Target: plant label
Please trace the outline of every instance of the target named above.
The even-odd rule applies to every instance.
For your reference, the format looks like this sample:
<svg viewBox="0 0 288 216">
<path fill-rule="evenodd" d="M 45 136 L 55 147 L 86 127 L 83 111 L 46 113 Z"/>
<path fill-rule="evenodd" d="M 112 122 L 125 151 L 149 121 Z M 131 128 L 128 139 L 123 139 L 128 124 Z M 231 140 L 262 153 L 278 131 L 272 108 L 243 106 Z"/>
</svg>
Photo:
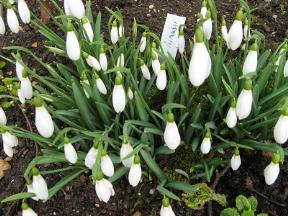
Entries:
<svg viewBox="0 0 288 216">
<path fill-rule="evenodd" d="M 177 53 L 178 47 L 178 38 L 179 28 L 180 26 L 185 24 L 186 18 L 187 17 L 183 17 L 171 14 L 168 13 L 166 19 L 162 35 L 161 40 L 161 42 L 164 52 L 171 55 L 171 57 L 175 59 Z"/>
</svg>

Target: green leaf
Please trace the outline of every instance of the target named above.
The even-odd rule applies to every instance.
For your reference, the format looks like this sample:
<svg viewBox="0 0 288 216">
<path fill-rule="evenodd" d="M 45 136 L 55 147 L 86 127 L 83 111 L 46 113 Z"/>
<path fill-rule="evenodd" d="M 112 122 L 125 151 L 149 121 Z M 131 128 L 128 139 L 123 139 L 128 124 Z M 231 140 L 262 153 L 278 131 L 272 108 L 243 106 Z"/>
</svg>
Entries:
<svg viewBox="0 0 288 216">
<path fill-rule="evenodd" d="M 30 193 L 24 192 L 22 193 L 20 193 L 12 195 L 2 200 L 1 203 L 5 203 L 17 200 L 31 198 L 36 195 L 34 193 Z"/>
<path fill-rule="evenodd" d="M 245 196 L 241 195 L 240 195 L 238 196 L 237 196 L 235 201 L 236 203 L 236 207 L 240 212 L 244 210 L 245 208 L 246 210 L 251 208 L 251 206 L 248 200 Z"/>
<path fill-rule="evenodd" d="M 165 186 L 175 190 L 179 190 L 184 192 L 188 192 L 188 193 L 197 191 L 197 188 L 194 186 L 188 183 L 177 181 L 172 181 L 170 182 Z"/>
<path fill-rule="evenodd" d="M 109 178 L 109 181 L 112 183 L 123 177 L 127 172 L 128 174 L 129 168 L 125 167 L 120 167 L 120 168 L 116 170 L 113 176 Z"/>
<path fill-rule="evenodd" d="M 258 205 L 258 201 L 257 200 L 254 196 L 250 196 L 248 199 L 249 202 L 252 210 L 255 211 L 256 211 Z"/>
<path fill-rule="evenodd" d="M 222 210 L 220 214 L 220 216 L 240 216 L 240 215 L 236 209 L 234 208 L 227 208 L 223 210 Z"/>
<path fill-rule="evenodd" d="M 180 198 L 172 192 L 168 190 L 162 186 L 158 186 L 156 189 L 164 196 L 166 196 L 170 198 L 175 200 L 180 201 Z"/>
</svg>

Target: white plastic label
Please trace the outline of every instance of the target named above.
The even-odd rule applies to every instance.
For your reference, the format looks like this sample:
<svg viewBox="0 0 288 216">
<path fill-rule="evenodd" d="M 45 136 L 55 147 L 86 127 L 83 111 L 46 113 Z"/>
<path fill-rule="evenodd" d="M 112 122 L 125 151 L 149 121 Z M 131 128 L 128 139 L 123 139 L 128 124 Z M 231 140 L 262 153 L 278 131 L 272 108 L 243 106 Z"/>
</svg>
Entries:
<svg viewBox="0 0 288 216">
<path fill-rule="evenodd" d="M 168 13 L 166 19 L 162 35 L 161 39 L 161 43 L 164 50 L 164 52 L 168 53 L 175 59 L 177 53 L 178 47 L 178 38 L 179 28 L 180 26 L 185 24 L 186 18 L 187 17 L 183 17 L 171 14 Z"/>
</svg>

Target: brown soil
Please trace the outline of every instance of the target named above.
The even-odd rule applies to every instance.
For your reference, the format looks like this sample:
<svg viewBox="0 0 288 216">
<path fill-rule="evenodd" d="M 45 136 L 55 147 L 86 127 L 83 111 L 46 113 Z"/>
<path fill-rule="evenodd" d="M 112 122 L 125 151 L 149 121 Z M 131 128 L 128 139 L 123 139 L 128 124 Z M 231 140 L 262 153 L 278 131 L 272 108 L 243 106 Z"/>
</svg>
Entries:
<svg viewBox="0 0 288 216">
<path fill-rule="evenodd" d="M 95 193 L 94 188 L 88 175 L 82 175 L 61 191 L 54 197 L 46 203 L 28 201 L 32 208 L 40 215 L 72 215 L 111 215 L 115 216 L 132 215 L 158 215 L 161 202 L 161 196 L 155 189 L 157 185 L 153 182 L 148 182 L 146 178 L 143 183 L 134 189 L 128 185 L 125 178 L 115 184 L 116 196 L 112 198 L 108 204 L 104 204 L 99 201 Z M 216 188 L 217 192 L 225 194 L 232 205 L 236 196 L 240 194 L 253 195 L 258 198 L 260 211 L 274 215 L 283 216 L 288 215 L 287 205 L 288 187 L 287 178 L 288 166 L 287 162 L 282 166 L 280 175 L 276 183 L 269 187 L 265 185 L 262 172 L 268 161 L 263 160 L 261 155 L 246 153 L 242 155 L 243 164 L 239 170 L 235 172 L 229 171 L 221 180 Z M 191 37 L 196 17 L 194 16 L 200 9 L 201 1 L 183 0 L 174 1 L 164 0 L 96 0 L 94 4 L 94 12 L 102 11 L 104 30 L 107 35 L 107 23 L 109 15 L 103 6 L 107 6 L 113 9 L 118 8 L 122 10 L 126 21 L 125 26 L 128 31 L 133 16 L 138 22 L 149 26 L 153 32 L 161 33 L 167 13 L 173 13 L 187 17 L 187 34 Z M 254 27 L 265 34 L 270 43 L 278 43 L 283 41 L 285 37 L 285 32 L 288 28 L 288 0 L 274 0 L 270 1 L 252 0 L 248 3 L 259 8 L 254 14 Z M 0 200 L 9 195 L 20 192 L 26 189 L 22 175 L 27 165 L 35 154 L 35 147 L 33 143 L 22 139 L 14 158 L 10 162 L 12 169 L 6 172 L 4 177 L 0 182 Z M 31 48 L 36 55 L 41 55 L 46 62 L 53 62 L 56 58 L 45 50 L 41 36 L 31 27 L 25 26 L 20 34 L 14 35 L 9 33 L 0 39 L 0 47 L 11 44 L 16 44 Z M 226 14 L 228 25 L 231 24 L 239 2 L 235 0 L 215 0 L 221 15 Z M 193 211 L 180 203 L 172 202 L 176 215 L 207 215 L 207 209 L 200 211 Z M 20 202 L 13 202 L 0 207 L 0 214 L 9 216 L 20 215 Z M 15 122 L 27 128 L 23 115 L 16 106 L 8 111 L 8 118 L 10 122 Z M 48 177 L 48 184 L 53 185 L 61 176 Z M 213 214 L 218 216 L 221 209 L 217 204 L 213 204 Z M 30 57 L 26 57 L 25 61 L 30 62 L 31 66 L 38 68 Z M 36 0 L 31 0 L 29 3 L 36 13 Z M 7 66 L 8 71 L 13 71 L 13 67 Z M 28 110 L 28 116 L 33 116 L 32 111 Z M 5 158 L 3 151 L 0 152 L 1 158 Z M 153 9 L 149 9 L 149 5 L 154 5 Z M 44 73 L 39 67 L 39 72 Z"/>
</svg>

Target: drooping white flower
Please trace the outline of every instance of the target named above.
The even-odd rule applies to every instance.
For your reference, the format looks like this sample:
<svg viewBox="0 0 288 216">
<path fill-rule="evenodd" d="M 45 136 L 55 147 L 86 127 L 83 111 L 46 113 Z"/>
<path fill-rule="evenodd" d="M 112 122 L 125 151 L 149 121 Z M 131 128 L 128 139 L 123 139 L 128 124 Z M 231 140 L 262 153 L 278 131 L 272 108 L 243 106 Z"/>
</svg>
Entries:
<svg viewBox="0 0 288 216">
<path fill-rule="evenodd" d="M 92 42 L 93 42 L 94 34 L 91 24 L 88 19 L 87 17 L 83 17 L 82 20 L 83 27 L 87 36 L 89 41 Z"/>
<path fill-rule="evenodd" d="M 3 134 L 2 132 L 3 148 L 3 149 L 5 153 L 8 157 L 13 157 L 13 147 L 16 147 L 18 144 L 18 138 L 10 133 L 8 132 L 4 132 Z"/>
<path fill-rule="evenodd" d="M 142 74 L 145 79 L 150 80 L 151 78 L 150 72 L 147 66 L 144 61 L 144 60 L 141 59 L 140 61 L 140 65 L 142 66 L 140 66 Z"/>
<path fill-rule="evenodd" d="M 277 154 L 276 153 L 273 157 L 273 158 L 269 165 L 264 169 L 264 173 L 265 181 L 267 185 L 271 185 L 277 180 L 280 170 L 279 164 L 280 160 L 280 156 Z"/>
<path fill-rule="evenodd" d="M 83 56 L 86 61 L 87 64 L 91 67 L 97 71 L 100 71 L 101 70 L 101 66 L 98 60 L 94 57 L 85 52 L 83 52 Z"/>
<path fill-rule="evenodd" d="M 69 7 L 69 1 L 71 0 L 64 0 L 64 10 L 66 15 L 68 16 L 72 15 L 71 14 Z"/>
<path fill-rule="evenodd" d="M 245 18 L 244 25 L 244 30 L 243 31 L 244 37 L 246 40 L 249 36 L 250 38 L 250 32 L 248 32 L 249 26 L 249 22 L 247 18 Z"/>
<path fill-rule="evenodd" d="M 275 72 L 279 71 L 278 70 L 279 65 L 282 58 L 282 57 L 286 57 L 286 51 L 287 53 L 286 49 L 288 49 L 288 47 L 286 43 L 280 50 L 278 56 L 277 60 L 276 60 L 275 64 L 276 68 L 275 66 Z"/>
<path fill-rule="evenodd" d="M 26 187 L 27 185 L 27 192 L 30 193 L 34 193 L 35 194 L 33 187 L 32 182 L 28 182 L 30 183 L 27 183 Z M 37 201 L 40 199 L 36 196 L 32 197 L 33 200 Z"/>
<path fill-rule="evenodd" d="M 203 3 L 202 4 L 201 11 L 200 11 L 203 18 L 207 17 L 206 16 L 207 11 L 208 11 L 207 7 L 207 3 L 205 0 L 201 2 Z"/>
<path fill-rule="evenodd" d="M 108 154 L 107 154 L 105 150 L 103 150 L 101 154 L 101 169 L 104 175 L 108 177 L 112 177 L 114 174 L 114 166 L 112 161 Z"/>
<path fill-rule="evenodd" d="M 203 139 L 201 144 L 200 149 L 203 155 L 204 154 L 208 154 L 210 152 L 211 148 L 211 136 L 210 132 L 206 132 L 204 139 Z"/>
<path fill-rule="evenodd" d="M 232 170 L 238 170 L 241 165 L 241 159 L 240 154 L 238 149 L 236 150 L 235 151 L 231 159 L 231 162 L 230 162 Z"/>
<path fill-rule="evenodd" d="M 178 49 L 180 54 L 183 54 L 185 50 L 185 42 L 184 31 L 183 27 L 180 27 L 178 38 Z"/>
<path fill-rule="evenodd" d="M 158 57 L 153 51 L 152 56 L 152 66 L 153 72 L 157 75 L 158 75 L 160 71 L 161 65 L 159 61 Z"/>
<path fill-rule="evenodd" d="M 22 64 L 18 61 L 16 61 L 16 74 L 19 80 L 21 81 L 23 78 L 22 74 L 24 70 L 24 68 Z"/>
<path fill-rule="evenodd" d="M 21 95 L 26 99 L 31 99 L 33 95 L 33 90 L 31 82 L 29 78 L 28 77 L 28 73 L 25 71 L 23 71 L 22 75 L 22 79 L 19 81 L 21 81 L 20 86 Z"/>
<path fill-rule="evenodd" d="M 22 210 L 22 216 L 38 216 L 38 215 L 34 210 L 29 207 L 27 203 L 23 202 L 21 206 Z"/>
<path fill-rule="evenodd" d="M 7 156 L 12 158 L 14 153 L 13 150 L 13 148 L 7 145 L 6 146 L 3 142 L 3 150 L 4 152 Z"/>
<path fill-rule="evenodd" d="M 127 91 L 127 96 L 129 100 L 133 100 L 134 96 L 134 94 L 131 88 L 129 87 Z"/>
<path fill-rule="evenodd" d="M 119 38 L 123 37 L 124 35 L 124 27 L 122 23 L 120 23 L 119 26 L 118 30 Z"/>
<path fill-rule="evenodd" d="M 204 35 L 207 40 L 210 40 L 212 33 L 212 27 L 213 29 L 212 24 L 211 14 L 210 10 L 208 10 L 205 17 L 205 21 L 203 23 L 203 29 Z"/>
<path fill-rule="evenodd" d="M 284 77 L 288 77 L 288 60 L 287 60 L 284 67 Z"/>
<path fill-rule="evenodd" d="M 225 42 L 228 43 L 228 32 L 225 19 L 225 16 L 222 16 L 222 21 L 221 30 L 222 36 Z"/>
<path fill-rule="evenodd" d="M 18 88 L 17 93 L 18 97 L 20 102 L 22 103 L 20 104 L 25 104 L 25 98 L 22 93 L 20 88 L 19 90 Z"/>
<path fill-rule="evenodd" d="M 96 86 L 98 90 L 101 94 L 106 95 L 107 93 L 107 89 L 104 83 L 97 73 L 93 74 L 95 75 L 95 80 Z"/>
<path fill-rule="evenodd" d="M 137 154 L 134 158 L 133 164 L 132 165 L 129 171 L 128 180 L 129 180 L 129 184 L 134 187 L 136 187 L 139 183 L 141 179 L 142 173 L 141 165 L 140 160 L 140 158 Z"/>
<path fill-rule="evenodd" d="M 114 192 L 113 186 L 107 179 L 103 178 L 102 172 L 101 174 L 98 174 L 95 186 L 95 190 L 98 197 L 100 201 L 107 203 L 111 197 L 115 195 L 115 190 Z"/>
<path fill-rule="evenodd" d="M 144 51 L 145 51 L 147 42 L 147 37 L 146 39 L 147 33 L 145 32 L 143 32 L 142 35 L 140 42 L 140 49 L 139 49 L 142 54 Z"/>
<path fill-rule="evenodd" d="M 112 44 L 116 44 L 119 38 L 118 31 L 118 27 L 117 27 L 118 25 L 116 20 L 114 20 L 112 24 L 110 35 L 111 40 Z"/>
<path fill-rule="evenodd" d="M 67 5 L 69 9 L 70 10 L 64 11 L 66 12 L 70 15 L 74 16 L 75 17 L 80 20 L 81 19 L 85 16 L 85 8 L 83 3 L 82 0 L 65 0 L 67 1 Z"/>
<path fill-rule="evenodd" d="M 38 199 L 43 200 L 47 200 L 49 196 L 48 193 L 48 189 L 47 184 L 45 180 L 40 174 L 39 170 L 38 169 L 34 167 L 32 170 L 33 179 L 32 180 L 32 185 L 34 192 L 36 195 Z"/>
<path fill-rule="evenodd" d="M 113 90 L 112 97 L 112 101 L 114 109 L 116 113 L 122 113 L 120 112 L 124 111 L 126 103 L 126 96 L 124 88 L 122 83 L 123 83 L 122 77 L 118 75 L 117 75 L 115 79 L 115 84 Z"/>
<path fill-rule="evenodd" d="M 71 60 L 76 61 L 80 59 L 81 52 L 80 49 L 80 45 L 76 35 L 73 29 L 72 23 L 68 22 L 67 27 L 66 46 L 66 51 L 68 56 Z"/>
<path fill-rule="evenodd" d="M 0 35 L 4 35 L 6 31 L 6 29 L 4 21 L 1 15 L 0 17 Z"/>
<path fill-rule="evenodd" d="M 83 87 L 84 92 L 85 96 L 89 99 L 90 98 L 90 94 L 89 93 L 86 89 L 87 86 L 91 86 L 90 85 L 89 81 L 85 72 L 83 72 L 83 74 L 81 76 L 81 80 L 80 82 Z"/>
<path fill-rule="evenodd" d="M 258 54 L 257 49 L 258 51 L 258 46 L 256 42 L 251 46 L 251 47 L 249 52 L 245 60 L 243 67 L 243 75 L 246 75 L 250 73 L 255 73 L 257 68 L 258 60 Z"/>
<path fill-rule="evenodd" d="M 0 125 L 6 125 L 7 121 L 7 118 L 5 112 L 1 106 L 0 109 Z"/>
<path fill-rule="evenodd" d="M 152 54 L 152 61 L 154 59 L 158 59 L 158 57 L 157 46 L 155 42 L 153 41 L 151 45 Z M 153 57 L 154 54 L 156 56 Z"/>
<path fill-rule="evenodd" d="M 196 31 L 195 36 L 196 42 L 193 48 L 192 56 L 190 61 L 189 68 L 189 79 L 193 86 L 197 87 L 203 84 L 204 81 L 209 77 L 211 70 L 211 59 L 207 49 L 204 43 L 203 32 L 199 27 Z"/>
<path fill-rule="evenodd" d="M 124 67 L 125 65 L 125 58 L 123 53 L 121 53 L 117 60 L 117 67 Z"/>
<path fill-rule="evenodd" d="M 64 140 L 64 152 L 66 160 L 73 164 L 75 164 L 77 162 L 78 158 L 77 153 L 75 149 L 69 140 L 68 137 L 65 137 Z"/>
<path fill-rule="evenodd" d="M 274 128 L 274 138 L 277 143 L 282 144 L 283 144 L 287 141 L 288 137 L 288 108 L 284 108 L 282 111 L 282 113 L 277 122 Z"/>
<path fill-rule="evenodd" d="M 238 117 L 239 121 L 240 120 L 247 118 L 250 115 L 252 108 L 253 97 L 252 92 L 252 81 L 249 79 L 245 81 L 244 87 L 239 96 L 237 100 L 236 107 L 236 113 Z"/>
<path fill-rule="evenodd" d="M 35 113 L 35 124 L 38 131 L 40 135 L 46 138 L 50 138 L 53 135 L 54 131 L 54 126 L 52 118 L 50 114 L 45 107 L 41 98 L 37 97 L 35 99 L 34 97 Z"/>
<path fill-rule="evenodd" d="M 133 148 L 129 142 L 124 142 L 121 147 L 120 152 L 120 158 L 122 162 L 122 164 L 126 167 L 130 168 L 132 166 L 134 159 L 134 155 L 130 155 L 132 156 L 126 159 L 123 158 L 127 157 L 132 151 L 133 153 Z"/>
<path fill-rule="evenodd" d="M 160 67 L 160 70 L 157 76 L 156 83 L 157 88 L 161 91 L 165 89 L 167 84 L 167 80 L 166 69 L 164 64 L 163 63 Z"/>
<path fill-rule="evenodd" d="M 225 120 L 228 127 L 230 128 L 234 128 L 236 126 L 237 122 L 236 106 L 236 102 L 234 101 L 233 101 L 230 108 L 229 108 L 226 118 L 226 120 Z"/>
<path fill-rule="evenodd" d="M 243 38 L 243 29 L 242 25 L 243 11 L 241 10 L 239 10 L 236 15 L 236 17 L 228 33 L 228 48 L 232 49 L 230 50 L 235 50 L 239 48 L 241 45 Z"/>
<path fill-rule="evenodd" d="M 31 17 L 29 8 L 28 7 L 26 2 L 24 1 L 26 0 L 18 0 L 18 11 L 21 19 L 23 23 L 27 24 L 30 23 L 30 17 Z"/>
<path fill-rule="evenodd" d="M 175 216 L 175 214 L 169 202 L 169 199 L 165 197 L 164 199 L 163 197 L 162 204 L 160 212 L 160 216 Z"/>
<path fill-rule="evenodd" d="M 98 144 L 96 141 L 88 152 L 85 158 L 85 166 L 92 170 L 93 167 L 96 162 L 96 158 L 98 153 Z"/>
<path fill-rule="evenodd" d="M 181 139 L 179 131 L 177 126 L 174 120 L 174 116 L 173 113 L 170 112 L 167 116 L 166 126 L 165 128 L 164 135 L 164 139 L 165 143 L 168 147 L 169 149 L 174 150 L 180 145 Z"/>
<path fill-rule="evenodd" d="M 99 59 L 101 67 L 103 71 L 106 71 L 108 67 L 108 63 L 104 48 L 100 48 L 100 54 Z"/>
<path fill-rule="evenodd" d="M 7 11 L 7 22 L 8 26 L 13 33 L 18 33 L 19 31 L 19 22 L 17 16 L 15 12 L 12 8 L 8 8 Z"/>
</svg>

